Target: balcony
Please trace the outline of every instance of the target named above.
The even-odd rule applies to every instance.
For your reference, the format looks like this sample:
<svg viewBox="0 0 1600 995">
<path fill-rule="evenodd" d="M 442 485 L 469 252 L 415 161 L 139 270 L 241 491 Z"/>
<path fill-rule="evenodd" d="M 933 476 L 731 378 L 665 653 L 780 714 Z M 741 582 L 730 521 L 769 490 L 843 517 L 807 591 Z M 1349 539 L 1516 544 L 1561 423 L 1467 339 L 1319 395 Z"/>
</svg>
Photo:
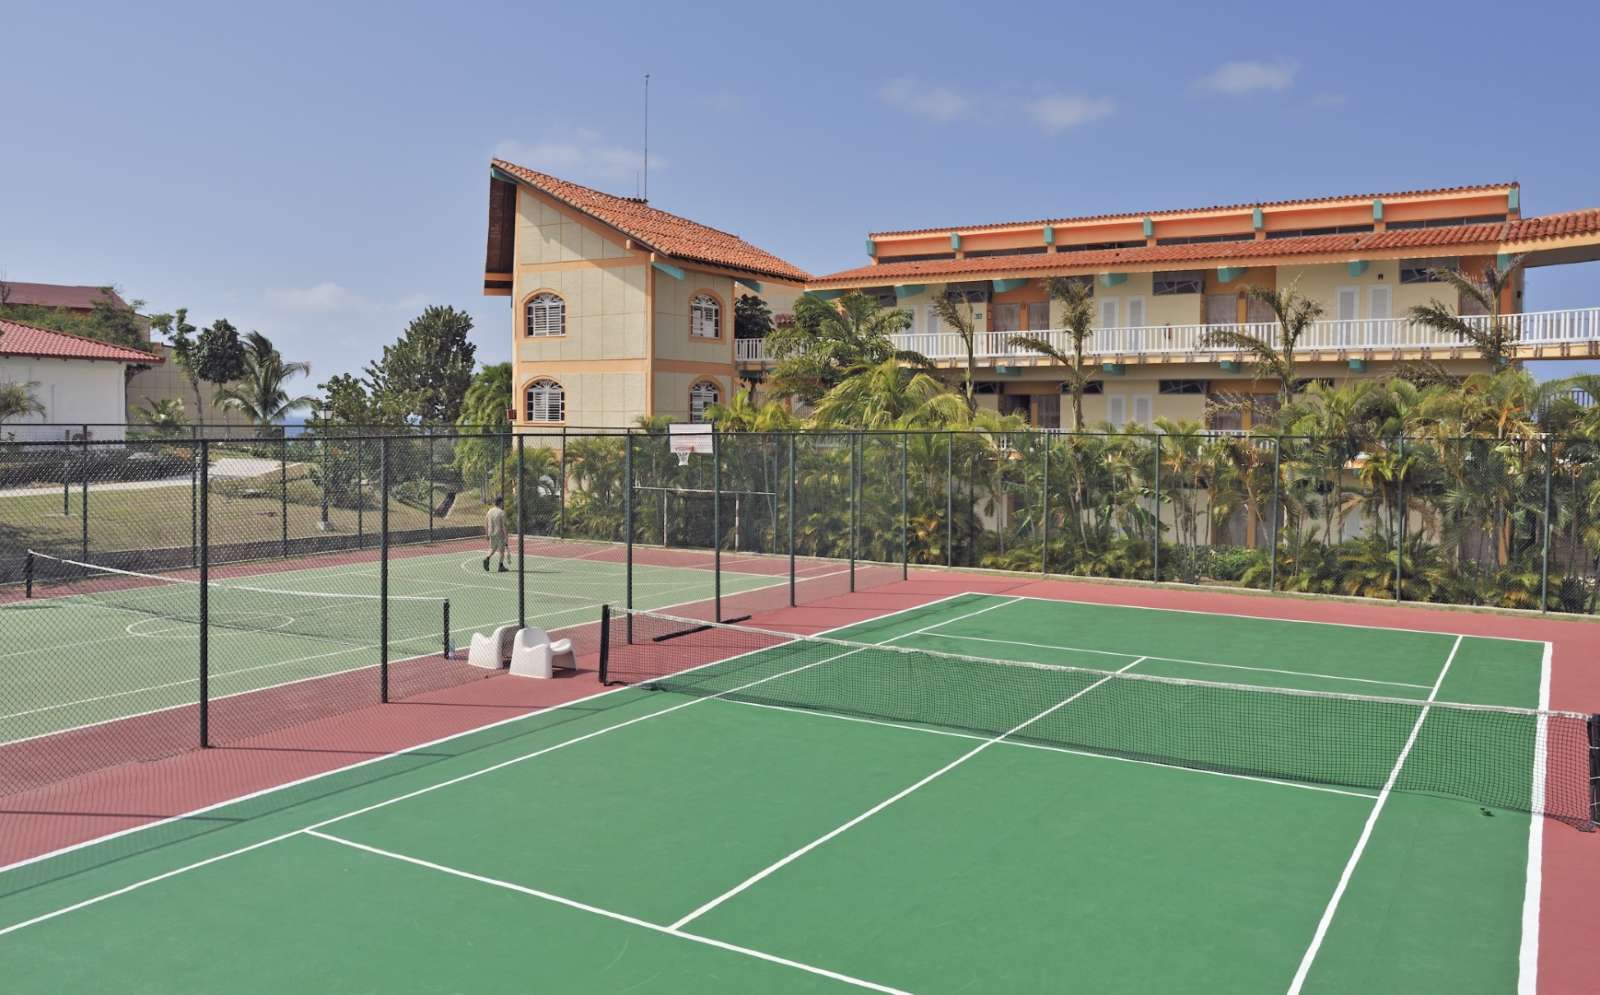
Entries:
<svg viewBox="0 0 1600 995">
<path fill-rule="evenodd" d="M 1383 359 L 1471 356 L 1474 351 L 1460 340 L 1403 318 L 1352 320 L 1317 321 L 1299 342 L 1296 355 L 1309 357 Z M 1208 332 L 1235 330 L 1274 340 L 1278 331 L 1274 322 L 1225 325 L 1187 324 L 1096 329 L 1087 344 L 1086 356 L 1105 362 L 1167 362 L 1239 356 L 1237 349 L 1204 344 Z M 1600 307 L 1519 313 L 1502 316 L 1516 334 L 1518 359 L 1549 359 L 1600 356 Z M 983 332 L 975 342 L 977 359 L 986 365 L 1044 365 L 1050 361 L 1016 343 L 1023 336 L 1043 338 L 1070 355 L 1072 341 L 1063 330 L 1026 332 Z M 960 336 L 953 333 L 906 333 L 893 336 L 896 348 L 920 353 L 940 365 L 965 363 L 965 350 Z M 743 339 L 735 341 L 737 362 L 744 365 L 769 365 L 774 361 L 764 354 L 762 339 Z M 1487 327 L 1488 316 L 1472 316 L 1466 320 Z"/>
</svg>

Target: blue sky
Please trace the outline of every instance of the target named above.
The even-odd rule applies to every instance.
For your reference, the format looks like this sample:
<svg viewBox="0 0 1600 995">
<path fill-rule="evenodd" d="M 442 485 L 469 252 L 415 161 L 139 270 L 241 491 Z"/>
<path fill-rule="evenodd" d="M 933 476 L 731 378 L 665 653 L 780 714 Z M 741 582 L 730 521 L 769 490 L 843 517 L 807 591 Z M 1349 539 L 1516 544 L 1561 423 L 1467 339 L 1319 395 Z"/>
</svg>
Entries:
<svg viewBox="0 0 1600 995">
<path fill-rule="evenodd" d="M 452 304 L 474 314 L 482 360 L 510 357 L 508 299 L 481 297 L 488 158 L 495 154 L 617 193 L 635 193 L 641 125 L 641 74 L 651 72 L 651 203 L 738 234 L 816 273 L 862 264 L 869 230 L 1520 180 L 1526 215 L 1600 205 L 1600 90 L 1593 59 L 1600 4 L 1265 4 L 872 3 L 746 4 L 69 4 L 8 0 L 3 16 L 0 271 L 13 280 L 116 285 L 157 311 L 187 305 L 203 323 L 220 316 L 269 334 L 290 358 L 310 360 L 316 381 L 363 366 L 425 303 Z M 1528 308 L 1600 305 L 1600 263 L 1530 273 Z"/>
</svg>

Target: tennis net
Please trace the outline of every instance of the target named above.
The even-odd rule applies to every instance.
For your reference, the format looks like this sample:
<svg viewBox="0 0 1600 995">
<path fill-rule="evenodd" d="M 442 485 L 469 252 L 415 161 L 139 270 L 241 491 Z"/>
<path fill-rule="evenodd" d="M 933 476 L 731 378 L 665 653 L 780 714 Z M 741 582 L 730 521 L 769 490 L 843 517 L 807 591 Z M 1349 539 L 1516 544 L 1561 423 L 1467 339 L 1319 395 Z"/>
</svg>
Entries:
<svg viewBox="0 0 1600 995">
<path fill-rule="evenodd" d="M 602 627 L 601 682 L 943 730 L 1176 767 L 1353 789 L 1410 791 L 1461 799 L 1489 807 L 1545 815 L 1589 830 L 1596 818 L 1596 778 L 1600 773 L 1600 717 L 1576 713 L 1274 688 L 985 658 L 716 624 L 650 612 L 607 609 Z"/>
<path fill-rule="evenodd" d="M 304 636 L 354 646 L 371 646 L 387 611 L 389 641 L 398 648 L 432 649 L 441 645 L 449 656 L 449 601 L 444 598 L 280 589 L 212 580 L 205 585 L 208 597 L 206 624 L 213 629 Z M 182 634 L 161 622 L 199 627 L 201 582 L 191 577 L 141 573 L 30 551 L 26 574 L 26 596 L 39 599 L 64 599 L 148 617 L 156 621 L 135 624 L 129 631 L 145 635 Z"/>
</svg>

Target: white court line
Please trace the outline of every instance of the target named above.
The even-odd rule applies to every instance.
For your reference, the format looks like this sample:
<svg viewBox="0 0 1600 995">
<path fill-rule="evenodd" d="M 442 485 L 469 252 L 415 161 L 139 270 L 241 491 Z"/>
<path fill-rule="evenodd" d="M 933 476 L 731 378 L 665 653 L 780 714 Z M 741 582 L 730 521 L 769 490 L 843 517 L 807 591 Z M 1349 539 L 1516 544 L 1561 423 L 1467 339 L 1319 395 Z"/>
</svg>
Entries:
<svg viewBox="0 0 1600 995">
<path fill-rule="evenodd" d="M 1407 758 L 1414 746 L 1429 711 L 1428 705 L 1424 704 L 1375 802 L 1314 932 L 1313 936 L 1287 991 L 1289 995 L 1299 995 L 1344 894 Z M 1458 634 L 1425 702 L 1432 703 L 1439 691 L 1465 637 Z"/>
<path fill-rule="evenodd" d="M 1095 607 L 1104 607 L 1241 619 L 1256 622 L 1278 622 L 1295 624 L 1328 626 L 1377 631 L 1403 632 L 1426 635 L 1455 636 L 1516 642 L 1542 643 L 1543 641 L 1518 637 L 1468 634 L 1437 630 L 1427 630 L 1385 625 L 1373 625 L 1310 619 L 1283 618 L 1257 615 L 1237 615 L 1225 612 L 1108 602 L 1090 601 L 1034 595 L 1016 595 L 1025 600 Z M 1229 592 L 1208 588 L 1199 593 L 1225 594 Z M 1092 582 L 1094 578 L 1082 578 L 1081 581 Z M 1165 588 L 1152 588 L 1152 590 L 1165 590 Z"/>
<path fill-rule="evenodd" d="M 654 932 L 792 968 L 857 987 L 890 995 L 910 995 L 901 990 L 823 968 L 777 956 L 769 953 L 665 926 L 547 892 L 511 882 L 493 878 L 308 829 L 306 835 L 360 851 L 460 878 L 526 895 L 559 905 Z"/>
<path fill-rule="evenodd" d="M 1087 750 L 1007 739 L 996 745 L 1037 750 L 1166 769 L 1191 774 L 1222 777 L 1373 800 L 1376 794 L 1262 776 L 1241 774 L 1180 765 Z M 760 702 L 725 699 L 728 704 L 787 712 L 812 717 L 854 722 L 921 733 L 978 741 L 988 739 L 984 735 L 816 710 Z"/>
<path fill-rule="evenodd" d="M 1162 662 L 1173 662 L 1190 665 L 1340 681 L 1378 685 L 1421 689 L 1426 690 L 1430 685 L 1403 682 L 1340 676 L 1320 673 L 1221 663 L 1151 655 L 1146 659 Z M 987 637 L 945 634 L 934 638 L 974 641 L 1035 648 L 1123 657 L 1135 655 L 1130 653 L 1061 645 L 1037 643 Z"/>
<path fill-rule="evenodd" d="M 1537 991 L 1542 885 L 1542 857 L 1543 817 L 1535 813 L 1530 818 L 1527 860 L 1518 965 L 1518 995 L 1536 995 Z M 1549 720 L 1542 718 L 1537 720 L 1533 758 L 1532 809 L 1534 813 L 1543 812 L 1548 774 L 1547 741 Z M 1553 643 L 1545 642 L 1542 655 L 1538 704 L 1539 710 L 1548 710 L 1549 704 Z"/>
<path fill-rule="evenodd" d="M 832 830 L 755 873 L 737 885 L 693 910 L 672 924 L 673 929 L 681 928 L 801 857 L 895 803 L 1001 741 L 1072 702 L 1112 679 L 1113 674 L 1108 675 L 1067 697 L 999 735 L 987 739 L 949 763 L 873 806 Z M 1114 673 L 1121 673 L 1131 669 L 1144 660 L 1141 656 Z"/>
<path fill-rule="evenodd" d="M 513 716 L 415 745 L 402 750 L 335 768 L 282 784 L 209 804 L 174 816 L 127 828 L 20 860 L 0 868 L 0 874 L 72 852 L 190 818 L 231 805 L 286 790 L 393 758 L 426 750 L 441 744 L 517 722 L 521 722 L 569 707 L 586 706 L 597 699 L 632 689 L 620 686 L 535 711 Z M 839 632 L 867 622 L 874 622 L 970 596 L 972 592 L 959 592 L 871 618 L 834 627 L 823 632 Z M 214 862 L 215 858 L 209 858 L 195 864 L 115 891 L 30 921 L 40 921 L 128 891 L 179 872 Z M 348 813 L 306 828 L 315 829 L 358 813 Z M 729 662 L 717 660 L 683 671 L 685 673 Z M 253 844 L 234 852 L 243 852 L 262 844 Z M 264 842 L 272 842 L 295 834 L 289 833 Z M 0 931 L 0 935 L 10 931 L 11 927 Z M 532 754 L 518 759 L 530 759 Z"/>
</svg>

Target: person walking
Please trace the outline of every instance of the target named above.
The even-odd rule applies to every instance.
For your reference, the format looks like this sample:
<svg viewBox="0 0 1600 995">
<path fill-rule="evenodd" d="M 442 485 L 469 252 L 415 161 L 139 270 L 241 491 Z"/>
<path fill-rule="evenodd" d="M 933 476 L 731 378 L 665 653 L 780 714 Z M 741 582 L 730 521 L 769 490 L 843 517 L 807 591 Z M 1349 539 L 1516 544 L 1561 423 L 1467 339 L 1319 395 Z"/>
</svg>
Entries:
<svg viewBox="0 0 1600 995">
<path fill-rule="evenodd" d="M 483 558 L 483 568 L 487 573 L 490 569 L 490 562 L 497 554 L 499 559 L 498 572 L 509 572 L 505 562 L 507 543 L 506 518 L 504 510 L 504 496 L 497 496 L 492 507 L 486 512 L 486 535 L 490 552 Z"/>
</svg>

